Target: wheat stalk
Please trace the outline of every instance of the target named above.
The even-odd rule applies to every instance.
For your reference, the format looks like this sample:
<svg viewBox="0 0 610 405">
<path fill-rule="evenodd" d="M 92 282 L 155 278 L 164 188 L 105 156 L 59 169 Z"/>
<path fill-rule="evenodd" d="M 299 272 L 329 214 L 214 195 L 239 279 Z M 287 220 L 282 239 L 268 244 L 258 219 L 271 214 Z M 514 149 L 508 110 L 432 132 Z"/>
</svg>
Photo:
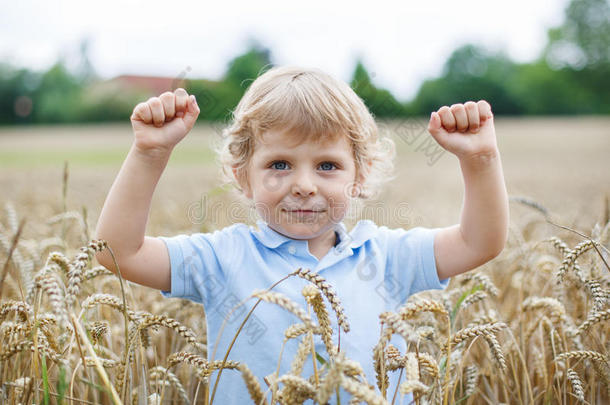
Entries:
<svg viewBox="0 0 610 405">
<path fill-rule="evenodd" d="M 93 308 L 99 305 L 106 305 L 122 313 L 126 312 L 130 320 L 138 319 L 136 313 L 128 308 L 126 310 L 124 307 L 123 302 L 120 298 L 110 294 L 100 293 L 89 295 L 82 303 L 83 310 Z"/>
<path fill-rule="evenodd" d="M 594 247 L 595 242 L 592 240 L 586 240 L 576 245 L 573 249 L 569 249 L 563 252 L 564 254 L 564 258 L 561 265 L 558 270 L 557 273 L 558 282 L 562 282 L 564 278 L 565 274 L 570 268 L 575 268 L 577 258 L 581 255 Z M 584 280 L 581 274 L 577 273 L 578 278 L 584 283 Z"/>
<path fill-rule="evenodd" d="M 610 319 L 610 309 L 607 309 L 603 311 L 595 311 L 591 313 L 588 317 L 578 328 L 578 333 L 580 334 L 586 331 L 593 325 L 606 320 Z"/>
<path fill-rule="evenodd" d="M 498 288 L 494 285 L 489 276 L 482 274 L 479 272 L 474 273 L 467 273 L 463 274 L 461 279 L 464 283 L 475 280 L 474 281 L 478 282 L 489 295 L 496 298 L 499 294 Z"/>
<path fill-rule="evenodd" d="M 409 303 L 399 309 L 398 313 L 403 320 L 406 320 L 412 318 L 417 314 L 421 312 L 430 312 L 445 316 L 448 316 L 448 312 L 442 304 L 436 301 L 428 300 L 423 300 L 416 303 Z"/>
<path fill-rule="evenodd" d="M 483 300 L 487 298 L 488 296 L 486 292 L 484 291 L 477 291 L 465 298 L 462 302 L 461 307 L 460 305 L 461 310 L 464 310 L 469 306 L 475 303 Z"/>
<path fill-rule="evenodd" d="M 241 363 L 238 368 L 247 387 L 249 393 L 251 397 L 255 404 L 262 404 L 267 405 L 266 399 L 264 399 L 264 395 L 262 389 L 258 380 L 251 371 L 245 363 Z"/>
<path fill-rule="evenodd" d="M 596 361 L 602 364 L 607 364 L 608 360 L 607 356 L 604 355 L 598 352 L 592 351 L 588 351 L 577 351 L 565 352 L 560 354 L 556 357 L 554 361 L 573 359 L 588 359 Z"/>
<path fill-rule="evenodd" d="M 388 405 L 387 400 L 377 395 L 374 390 L 369 387 L 369 386 L 359 382 L 349 377 L 343 375 L 339 375 L 340 383 L 347 392 L 358 398 L 363 400 L 369 404 L 378 405 Z"/>
<path fill-rule="evenodd" d="M 185 363 L 195 367 L 197 373 L 201 378 L 206 375 L 209 368 L 208 361 L 201 356 L 192 353 L 184 352 L 177 352 L 170 355 L 167 360 L 167 369 L 171 368 L 177 364 L 181 363 Z"/>
<path fill-rule="evenodd" d="M 90 280 L 96 277 L 106 275 L 110 276 L 114 276 L 115 274 L 109 270 L 102 266 L 97 266 L 90 269 L 86 270 L 83 275 L 83 280 Z"/>
<path fill-rule="evenodd" d="M 533 310 L 538 309 L 547 309 L 552 319 L 559 321 L 563 324 L 566 319 L 566 314 L 565 307 L 557 299 L 550 297 L 529 297 L 523 301 L 522 308 L 524 312 Z"/>
<path fill-rule="evenodd" d="M 315 284 L 326 297 L 336 315 L 338 325 L 343 329 L 345 333 L 349 333 L 350 327 L 339 299 L 333 288 L 326 281 L 323 277 L 316 273 L 312 273 L 310 269 L 299 268 L 296 272 L 296 275 Z"/>
<path fill-rule="evenodd" d="M 608 301 L 608 292 L 603 290 L 599 282 L 594 280 L 585 280 L 585 285 L 591 296 L 593 300 L 594 304 L 593 311 L 599 311 L 603 309 L 606 305 Z"/>
<path fill-rule="evenodd" d="M 411 336 L 415 335 L 413 330 L 411 326 L 398 314 L 393 313 L 389 312 L 385 312 L 380 314 L 380 318 L 388 327 L 391 333 L 396 333 L 400 335 L 404 338 L 406 342 L 410 341 Z"/>
<path fill-rule="evenodd" d="M 262 290 L 257 290 L 252 293 L 252 296 L 277 305 L 287 310 L 297 316 L 306 326 L 312 330 L 316 329 L 316 326 L 310 316 L 297 304 L 284 295 L 280 293 L 270 291 Z"/>
<path fill-rule="evenodd" d="M 310 331 L 315 334 L 321 334 L 321 328 L 317 327 L 312 331 L 306 324 L 302 323 L 297 323 L 299 324 L 294 324 L 290 326 L 284 331 L 284 335 L 287 340 L 296 338 L 305 334 Z"/>
<path fill-rule="evenodd" d="M 468 397 L 472 395 L 476 391 L 477 383 L 479 376 L 478 370 L 476 366 L 468 366 L 465 370 L 465 396 Z"/>
<path fill-rule="evenodd" d="M 340 359 L 343 355 L 343 352 L 340 352 L 331 362 L 328 372 L 323 377 L 318 388 L 316 399 L 317 403 L 326 404 L 333 393 L 335 389 L 341 382 L 342 371 L 340 363 Z"/>
<path fill-rule="evenodd" d="M 55 362 L 59 363 L 61 360 L 57 352 L 53 351 L 46 343 L 43 338 L 36 346 L 30 339 L 26 339 L 3 347 L 3 350 L 0 350 L 0 361 L 5 361 L 16 354 L 28 349 L 30 349 L 33 353 L 37 350 L 41 353 Z"/>
<path fill-rule="evenodd" d="M 205 350 L 205 345 L 203 345 L 197 341 L 197 337 L 193 331 L 182 325 L 177 321 L 164 315 L 159 315 L 145 314 L 140 321 L 138 326 L 140 330 L 145 330 L 145 329 L 155 325 L 160 325 L 173 330 L 185 339 L 191 344 L 201 350 Z"/>
<path fill-rule="evenodd" d="M 27 302 L 19 301 L 8 300 L 0 306 L 0 324 L 4 321 L 9 313 L 14 312 L 19 316 L 21 321 L 26 321 L 33 316 L 33 312 L 30 306 Z"/>
<path fill-rule="evenodd" d="M 387 363 L 386 368 L 387 371 L 394 371 L 398 369 L 403 368 L 405 365 L 406 358 L 402 356 L 399 350 L 393 345 L 389 344 L 386 349 L 386 355 L 385 355 Z"/>
<path fill-rule="evenodd" d="M 579 401 L 584 402 L 584 393 L 582 383 L 578 375 L 574 370 L 568 368 L 567 372 L 567 376 L 572 386 L 574 394 L 575 394 Z"/>
<path fill-rule="evenodd" d="M 496 333 L 502 329 L 507 327 L 506 323 L 500 322 L 495 323 L 491 324 L 480 325 L 469 328 L 465 328 L 455 333 L 452 337 L 450 341 L 452 345 L 455 345 L 478 336 L 492 333 Z"/>
<path fill-rule="evenodd" d="M 288 388 L 289 387 L 293 389 L 289 391 L 285 391 L 284 398 L 288 401 L 292 401 L 295 403 L 301 403 L 307 399 L 315 397 L 317 391 L 313 384 L 301 377 L 289 374 L 287 374 L 278 378 L 277 382 L 285 384 Z M 288 392 L 290 393 L 290 396 L 286 396 Z"/>
<path fill-rule="evenodd" d="M 497 339 L 494 334 L 490 333 L 486 333 L 483 335 L 489 346 L 494 359 L 499 368 L 504 372 L 508 369 L 507 368 L 505 357 L 501 347 Z"/>
<path fill-rule="evenodd" d="M 70 263 L 68 259 L 65 255 L 60 252 L 51 252 L 48 257 L 49 262 L 57 264 L 62 271 L 66 274 L 70 273 L 71 268 L 70 267 Z"/>
<path fill-rule="evenodd" d="M 68 284 L 66 298 L 66 302 L 68 306 L 71 306 L 74 302 L 80 290 L 80 284 L 83 278 L 83 273 L 89 262 L 89 256 L 102 251 L 108 247 L 106 241 L 102 240 L 92 240 L 85 246 L 80 248 L 80 253 L 76 255 L 72 262 L 70 264 L 70 270 L 68 274 Z"/>
<path fill-rule="evenodd" d="M 183 403 L 188 403 L 190 402 L 186 392 L 182 384 L 176 375 L 170 371 L 161 366 L 157 366 L 150 369 L 149 374 L 150 378 L 154 380 L 161 379 L 168 382 L 174 386 L 181 398 Z"/>
</svg>

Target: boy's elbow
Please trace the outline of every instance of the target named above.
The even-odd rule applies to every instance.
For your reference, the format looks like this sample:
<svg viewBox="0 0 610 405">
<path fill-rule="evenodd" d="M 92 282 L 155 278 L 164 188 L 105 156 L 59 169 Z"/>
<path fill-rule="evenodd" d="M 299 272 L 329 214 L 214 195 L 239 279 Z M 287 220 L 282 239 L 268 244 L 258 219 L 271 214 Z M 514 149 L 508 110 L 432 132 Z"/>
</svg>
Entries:
<svg viewBox="0 0 610 405">
<path fill-rule="evenodd" d="M 508 219 L 507 217 L 507 221 L 505 224 L 504 230 L 500 235 L 497 242 L 494 247 L 495 248 L 493 251 L 494 255 L 493 255 L 492 259 L 500 255 L 503 251 L 505 247 L 508 240 L 509 227 L 508 224 Z"/>
<path fill-rule="evenodd" d="M 501 254 L 504 249 L 504 242 L 503 244 L 498 246 L 493 249 L 491 249 L 490 256 L 489 255 L 488 261 L 492 260 Z"/>
<path fill-rule="evenodd" d="M 111 260 L 111 258 L 107 248 L 101 251 L 96 251 L 94 255 L 96 260 L 98 261 L 98 263 L 107 269 L 112 271 L 110 266 Z M 101 235 L 100 237 L 99 231 L 100 230 L 96 229 L 94 238 L 92 239 L 99 240 L 105 240 Z"/>
<path fill-rule="evenodd" d="M 504 249 L 508 239 L 508 233 L 509 229 L 508 224 L 508 219 L 507 217 L 503 226 L 498 227 L 494 233 L 489 235 L 488 243 L 484 247 L 486 262 L 491 260 L 495 258 L 501 254 Z"/>
<path fill-rule="evenodd" d="M 97 261 L 100 265 L 113 272 L 114 273 L 116 273 L 115 267 L 111 256 L 108 250 L 106 248 L 104 251 L 98 252 L 95 253 L 95 257 Z"/>
<path fill-rule="evenodd" d="M 501 254 L 504 249 L 506 242 L 506 238 L 502 238 L 494 243 L 490 244 L 486 247 L 482 253 L 483 263 L 486 263 L 492 260 Z"/>
</svg>

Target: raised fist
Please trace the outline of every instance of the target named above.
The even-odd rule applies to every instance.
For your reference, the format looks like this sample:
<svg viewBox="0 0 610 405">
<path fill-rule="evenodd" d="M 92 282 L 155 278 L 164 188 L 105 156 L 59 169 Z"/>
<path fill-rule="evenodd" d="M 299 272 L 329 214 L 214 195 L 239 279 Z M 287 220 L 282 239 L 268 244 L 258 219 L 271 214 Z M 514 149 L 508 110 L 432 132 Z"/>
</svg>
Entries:
<svg viewBox="0 0 610 405">
<path fill-rule="evenodd" d="M 140 103 L 135 107 L 130 118 L 135 136 L 135 145 L 141 152 L 170 152 L 187 134 L 193 127 L 200 112 L 194 95 L 190 95 L 181 87 L 172 92 L 166 92 L 157 97 L 152 97 L 148 101 Z"/>
<path fill-rule="evenodd" d="M 454 154 L 461 159 L 481 155 L 488 155 L 496 153 L 497 147 L 493 116 L 490 104 L 483 99 L 477 102 L 469 101 L 463 104 L 454 104 L 450 107 L 444 106 L 437 111 L 431 113 L 428 130 L 437 142 L 446 150 Z"/>
</svg>

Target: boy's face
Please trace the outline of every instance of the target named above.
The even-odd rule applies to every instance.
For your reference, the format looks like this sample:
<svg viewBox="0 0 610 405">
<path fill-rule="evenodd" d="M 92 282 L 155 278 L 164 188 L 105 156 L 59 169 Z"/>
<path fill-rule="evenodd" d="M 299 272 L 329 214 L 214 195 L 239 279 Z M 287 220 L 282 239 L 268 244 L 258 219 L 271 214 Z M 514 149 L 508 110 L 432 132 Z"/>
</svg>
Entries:
<svg viewBox="0 0 610 405">
<path fill-rule="evenodd" d="M 349 206 L 350 197 L 354 197 L 354 181 L 362 182 L 362 178 L 356 179 L 356 168 L 350 144 L 346 136 L 341 136 L 334 140 L 325 139 L 317 143 L 310 141 L 300 143 L 288 134 L 277 131 L 267 131 L 256 145 L 248 167 L 249 184 L 242 184 L 245 195 L 254 201 L 256 210 L 272 229 L 293 239 L 312 239 L 327 236 L 333 233 L 334 225 L 342 220 Z"/>
</svg>

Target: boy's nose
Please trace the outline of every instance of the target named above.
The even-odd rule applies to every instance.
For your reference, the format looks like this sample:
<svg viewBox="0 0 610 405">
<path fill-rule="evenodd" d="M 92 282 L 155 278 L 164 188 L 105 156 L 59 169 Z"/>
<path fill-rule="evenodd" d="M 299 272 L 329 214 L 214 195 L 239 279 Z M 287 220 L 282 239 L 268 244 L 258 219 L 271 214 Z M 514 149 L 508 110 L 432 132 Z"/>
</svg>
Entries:
<svg viewBox="0 0 610 405">
<path fill-rule="evenodd" d="M 306 196 L 314 194 L 317 192 L 317 188 L 314 183 L 313 183 L 309 174 L 301 172 L 296 174 L 294 180 L 292 187 L 292 193 L 296 195 Z"/>
</svg>

